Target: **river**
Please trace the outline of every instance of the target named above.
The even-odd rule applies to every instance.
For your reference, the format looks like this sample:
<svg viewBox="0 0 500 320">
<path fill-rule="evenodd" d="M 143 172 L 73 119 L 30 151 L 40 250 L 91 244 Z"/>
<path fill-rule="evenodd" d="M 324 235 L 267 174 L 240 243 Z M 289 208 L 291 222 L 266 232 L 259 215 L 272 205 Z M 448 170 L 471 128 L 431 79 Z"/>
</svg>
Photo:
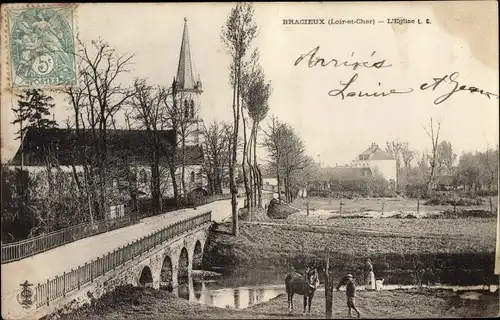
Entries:
<svg viewBox="0 0 500 320">
<path fill-rule="evenodd" d="M 181 298 L 194 302 L 222 308 L 226 308 L 245 309 L 259 303 L 265 302 L 270 300 L 285 292 L 284 284 L 276 276 L 271 273 L 264 277 L 269 280 L 264 284 L 258 284 L 258 277 L 233 277 L 223 276 L 219 279 L 203 280 L 197 280 L 190 278 L 188 283 L 181 285 L 173 292 Z M 461 286 L 453 285 L 439 284 L 437 285 L 423 285 L 424 288 L 441 289 L 447 289 L 459 292 L 464 292 L 459 296 L 463 299 L 480 299 L 481 293 L 486 291 L 495 292 L 499 288 L 498 284 L 486 285 L 475 285 Z M 381 290 L 405 290 L 417 288 L 417 286 L 411 285 L 387 284 L 383 284 Z M 317 291 L 325 291 L 322 284 Z M 364 291 L 364 286 L 359 286 L 358 291 Z M 343 286 L 340 291 L 344 290 Z"/>
</svg>

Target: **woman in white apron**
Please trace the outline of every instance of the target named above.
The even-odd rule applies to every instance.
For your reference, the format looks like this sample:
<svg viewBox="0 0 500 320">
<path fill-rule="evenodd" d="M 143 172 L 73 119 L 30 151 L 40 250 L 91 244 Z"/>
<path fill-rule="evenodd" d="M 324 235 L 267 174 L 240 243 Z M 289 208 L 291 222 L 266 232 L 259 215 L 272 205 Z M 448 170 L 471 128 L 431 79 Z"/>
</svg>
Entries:
<svg viewBox="0 0 500 320">
<path fill-rule="evenodd" d="M 366 278 L 365 285 L 365 290 L 376 290 L 375 276 L 373 270 L 373 266 L 370 259 L 368 258 L 366 262 L 366 269 L 365 280 Z"/>
</svg>

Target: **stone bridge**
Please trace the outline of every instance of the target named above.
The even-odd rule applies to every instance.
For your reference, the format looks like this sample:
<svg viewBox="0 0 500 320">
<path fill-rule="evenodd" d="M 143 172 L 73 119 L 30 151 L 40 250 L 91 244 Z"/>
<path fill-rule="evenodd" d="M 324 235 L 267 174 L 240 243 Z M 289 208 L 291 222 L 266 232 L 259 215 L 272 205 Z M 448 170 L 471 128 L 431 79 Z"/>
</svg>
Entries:
<svg viewBox="0 0 500 320">
<path fill-rule="evenodd" d="M 169 290 L 177 290 L 178 286 L 185 281 L 189 283 L 189 277 L 193 269 L 200 269 L 204 250 L 212 221 L 219 222 L 231 217 L 231 200 L 220 200 L 193 209 L 185 209 L 143 219 L 137 224 L 79 240 L 18 261 L 2 264 L 2 319 L 37 319 L 58 311 L 67 312 L 75 309 L 98 298 L 118 286 L 130 284 L 134 286 L 150 286 L 157 289 L 163 287 Z M 23 306 L 20 302 L 21 286 L 26 280 L 31 284 L 30 304 Z M 243 199 L 238 198 L 238 209 L 243 208 Z M 270 201 L 266 197 L 264 206 Z"/>
<path fill-rule="evenodd" d="M 127 285 L 152 287 L 156 289 L 177 290 L 180 283 L 187 283 L 193 269 L 201 269 L 203 252 L 208 236 L 211 222 L 207 221 L 197 227 L 163 242 L 142 253 L 130 260 L 86 284 L 74 291 L 47 303 L 40 301 L 42 305 L 22 317 L 26 319 L 40 318 L 56 311 L 69 312 L 100 297 L 107 292 L 114 290 L 118 286 Z M 35 297 L 37 301 L 42 299 Z"/>
</svg>

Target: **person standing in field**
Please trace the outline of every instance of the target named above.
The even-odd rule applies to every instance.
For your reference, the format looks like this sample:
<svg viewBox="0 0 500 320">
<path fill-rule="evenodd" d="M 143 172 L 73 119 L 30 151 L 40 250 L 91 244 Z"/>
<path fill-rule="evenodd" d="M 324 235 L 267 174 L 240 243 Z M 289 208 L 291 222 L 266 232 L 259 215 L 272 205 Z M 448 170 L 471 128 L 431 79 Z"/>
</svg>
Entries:
<svg viewBox="0 0 500 320">
<path fill-rule="evenodd" d="M 343 285 L 347 286 L 346 287 L 346 295 L 347 299 L 348 315 L 350 318 L 351 314 L 351 310 L 353 309 L 357 312 L 357 316 L 358 318 L 362 317 L 360 312 L 357 308 L 355 302 L 356 290 L 356 286 L 352 275 L 351 274 L 347 274 L 344 278 L 343 277 L 337 286 L 335 290 L 339 291 L 339 288 Z"/>
<path fill-rule="evenodd" d="M 366 265 L 365 282 L 365 289 L 368 290 L 374 290 L 376 289 L 375 284 L 375 276 L 373 270 L 373 266 L 369 257 L 366 261 Z"/>
</svg>

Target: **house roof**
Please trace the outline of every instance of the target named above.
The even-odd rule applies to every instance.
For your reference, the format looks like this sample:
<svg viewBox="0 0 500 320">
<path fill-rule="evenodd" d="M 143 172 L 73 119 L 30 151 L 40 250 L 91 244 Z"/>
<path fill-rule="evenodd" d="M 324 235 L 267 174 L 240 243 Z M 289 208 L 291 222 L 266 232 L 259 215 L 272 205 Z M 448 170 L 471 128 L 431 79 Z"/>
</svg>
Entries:
<svg viewBox="0 0 500 320">
<path fill-rule="evenodd" d="M 363 156 L 367 157 L 367 159 L 362 159 L 365 160 L 396 160 L 391 155 L 380 148 L 377 144 L 373 143 L 372 143 L 370 147 L 363 152 L 357 157 L 355 161 L 361 160 L 360 158 Z"/>
<path fill-rule="evenodd" d="M 45 129 L 29 130 L 26 134 L 23 140 L 23 165 L 30 166 L 37 166 L 44 165 L 45 162 L 43 149 L 50 150 L 55 161 L 60 165 L 81 165 L 87 162 L 88 155 L 92 153 L 94 146 L 92 130 L 61 129 L 55 128 L 53 129 Z M 144 130 L 125 130 L 107 129 L 107 142 L 108 158 L 111 162 L 117 159 L 126 159 L 131 162 L 138 165 L 147 165 L 151 162 L 149 156 L 150 145 L 148 137 L 148 132 Z M 172 147 L 176 142 L 175 130 L 163 130 L 157 132 L 159 145 L 164 154 L 160 156 L 160 161 L 166 161 L 169 153 Z M 200 146 L 187 146 L 185 154 L 185 165 L 197 165 L 203 163 L 203 153 Z M 21 146 L 11 161 L 10 165 L 21 165 Z"/>
</svg>

